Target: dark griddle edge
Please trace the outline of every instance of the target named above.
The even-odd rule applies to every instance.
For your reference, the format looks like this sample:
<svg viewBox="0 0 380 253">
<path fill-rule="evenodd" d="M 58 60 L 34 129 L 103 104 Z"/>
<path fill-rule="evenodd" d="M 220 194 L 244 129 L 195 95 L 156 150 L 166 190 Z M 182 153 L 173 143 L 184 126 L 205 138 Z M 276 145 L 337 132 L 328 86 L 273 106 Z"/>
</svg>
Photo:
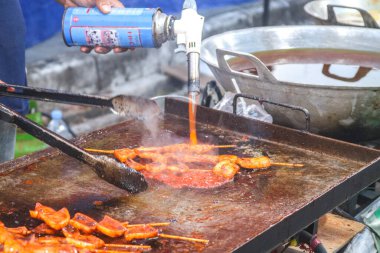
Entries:
<svg viewBox="0 0 380 253">
<path fill-rule="evenodd" d="M 339 157 L 366 163 L 361 170 L 351 177 L 345 179 L 337 186 L 328 190 L 302 208 L 282 220 L 261 234 L 244 244 L 235 249 L 235 252 L 266 252 L 272 249 L 311 224 L 323 215 L 344 202 L 366 187 L 380 179 L 380 151 L 353 144 L 316 135 L 272 124 L 266 123 L 203 107 L 197 107 L 197 120 L 201 122 L 244 134 L 252 134 L 259 139 L 266 140 L 305 149 L 323 154 L 332 154 Z M 182 117 L 187 117 L 188 113 L 188 104 L 174 99 L 167 99 L 165 105 L 165 112 Z"/>
</svg>

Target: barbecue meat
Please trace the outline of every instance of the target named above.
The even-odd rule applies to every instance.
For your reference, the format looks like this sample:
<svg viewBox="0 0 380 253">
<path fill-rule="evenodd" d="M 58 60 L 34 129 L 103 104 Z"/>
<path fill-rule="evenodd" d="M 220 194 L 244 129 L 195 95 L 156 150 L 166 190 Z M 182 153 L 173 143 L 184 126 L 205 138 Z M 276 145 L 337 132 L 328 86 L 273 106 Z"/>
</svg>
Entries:
<svg viewBox="0 0 380 253">
<path fill-rule="evenodd" d="M 114 154 L 115 158 L 124 163 L 128 160 L 126 159 L 134 159 L 136 156 L 135 150 L 126 148 L 122 149 L 120 149 L 114 150 Z"/>
<path fill-rule="evenodd" d="M 143 225 L 139 226 L 136 226 L 128 228 L 127 229 L 125 232 L 124 237 L 127 241 L 131 241 L 135 239 L 144 239 L 153 238 L 158 236 L 158 230 L 155 228 L 151 226 L 147 225 Z"/>
<path fill-rule="evenodd" d="M 227 179 L 232 179 L 238 171 L 239 171 L 240 167 L 234 163 L 228 160 L 222 160 L 214 166 L 213 171 L 213 173 L 217 175 L 222 176 Z"/>
<path fill-rule="evenodd" d="M 63 235 L 67 238 L 74 238 L 79 236 L 80 234 L 79 230 L 71 225 L 70 224 L 68 225 L 62 229 L 62 231 Z"/>
<path fill-rule="evenodd" d="M 126 230 L 122 223 L 114 219 L 107 215 L 105 215 L 102 221 L 100 221 L 97 225 L 96 229 L 101 233 L 110 237 L 119 237 L 119 236 L 123 235 Z"/>
<path fill-rule="evenodd" d="M 262 156 L 260 157 L 243 158 L 239 158 L 238 157 L 237 162 L 242 168 L 249 169 L 263 169 L 267 168 L 271 166 L 271 162 L 269 158 L 270 157 Z"/>
<path fill-rule="evenodd" d="M 34 228 L 32 231 L 34 233 L 42 235 L 54 235 L 58 232 L 57 231 L 48 226 L 46 223 L 41 223 L 41 224 Z"/>
<path fill-rule="evenodd" d="M 88 216 L 79 212 L 74 215 L 74 217 L 70 220 L 69 224 L 76 228 L 82 232 L 86 234 L 90 234 L 94 232 L 96 229 L 97 223 L 95 220 Z"/>
<path fill-rule="evenodd" d="M 91 235 L 79 235 L 75 237 L 68 237 L 66 238 L 66 242 L 76 247 L 76 248 L 93 249 L 97 249 L 103 247 L 105 244 L 105 242 L 99 238 L 95 236 Z"/>
<path fill-rule="evenodd" d="M 70 216 L 69 212 L 67 208 L 63 208 L 58 211 L 56 211 L 50 207 L 44 206 L 40 203 L 36 203 L 35 210 L 30 211 L 30 216 L 34 218 L 39 219 L 45 222 L 47 225 L 56 230 L 59 230 L 68 225 L 68 224 L 70 220 Z"/>
</svg>

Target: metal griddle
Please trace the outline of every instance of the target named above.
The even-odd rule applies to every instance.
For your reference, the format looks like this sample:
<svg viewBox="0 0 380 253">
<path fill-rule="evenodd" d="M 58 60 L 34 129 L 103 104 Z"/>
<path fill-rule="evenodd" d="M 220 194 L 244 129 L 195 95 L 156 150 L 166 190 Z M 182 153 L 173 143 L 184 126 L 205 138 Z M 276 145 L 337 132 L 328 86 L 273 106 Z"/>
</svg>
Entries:
<svg viewBox="0 0 380 253">
<path fill-rule="evenodd" d="M 35 226 L 38 222 L 28 218 L 28 209 L 32 208 L 37 201 L 56 208 L 67 206 L 73 215 L 78 210 L 99 219 L 106 213 L 117 219 L 134 223 L 171 221 L 172 225 L 165 229 L 165 233 L 206 238 L 211 242 L 207 245 L 161 239 L 148 242 L 153 244 L 154 252 L 194 252 L 202 250 L 206 252 L 264 252 L 271 249 L 310 224 L 321 216 L 380 178 L 380 151 L 326 138 L 303 132 L 273 125 L 206 108 L 198 107 L 198 133 L 201 141 L 216 144 L 236 144 L 238 148 L 222 150 L 227 153 L 249 156 L 265 152 L 275 161 L 305 163 L 305 168 L 278 167 L 254 172 L 239 172 L 234 181 L 216 189 L 201 190 L 189 189 L 175 189 L 151 180 L 147 191 L 135 195 L 131 195 L 101 180 L 83 164 L 52 149 L 47 150 L 0 165 L 0 219 L 10 226 L 28 225 Z M 165 116 L 158 122 L 159 128 L 157 137 L 153 138 L 140 121 L 129 121 L 98 131 L 77 139 L 76 143 L 82 147 L 88 147 L 110 149 L 143 145 L 160 145 L 188 141 L 187 103 L 167 99 Z"/>
</svg>

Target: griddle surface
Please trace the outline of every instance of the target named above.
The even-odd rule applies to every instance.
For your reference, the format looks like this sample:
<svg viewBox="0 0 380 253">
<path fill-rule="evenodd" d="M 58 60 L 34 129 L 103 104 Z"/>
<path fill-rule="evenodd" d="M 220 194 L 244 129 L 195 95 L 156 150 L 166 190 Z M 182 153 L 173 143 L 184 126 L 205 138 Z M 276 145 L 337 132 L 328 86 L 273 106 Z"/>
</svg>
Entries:
<svg viewBox="0 0 380 253">
<path fill-rule="evenodd" d="M 169 221 L 173 224 L 165 229 L 165 233 L 209 239 L 210 243 L 205 247 L 203 252 L 227 252 L 232 251 L 264 232 L 272 226 L 289 216 L 361 169 L 366 163 L 311 150 L 297 148 L 199 123 L 198 128 L 200 141 L 215 144 L 236 144 L 239 148 L 222 150 L 219 152 L 247 156 L 257 155 L 266 151 L 273 161 L 305 164 L 304 168 L 276 167 L 260 171 L 241 171 L 232 182 L 215 189 L 200 190 L 194 189 L 176 189 L 149 180 L 150 185 L 148 191 L 135 195 L 131 195 L 99 179 L 88 167 L 73 159 L 61 154 L 54 154 L 48 157 L 29 156 L 27 166 L 19 168 L 8 174 L 0 177 L 0 218 L 9 226 L 29 225 L 34 226 L 37 222 L 28 218 L 27 210 L 32 208 L 37 201 L 55 208 L 68 207 L 73 216 L 77 210 L 98 219 L 107 214 L 119 220 L 132 223 L 165 222 Z M 158 135 L 154 138 L 141 122 L 129 121 L 91 134 L 78 141 L 82 147 L 110 149 L 143 145 L 157 145 L 186 142 L 188 134 L 188 121 L 167 113 L 160 121 Z M 204 249 L 202 245 L 191 243 L 159 239 L 154 245 L 154 252 L 193 252 Z M 95 205 L 93 201 L 102 201 L 103 205 Z"/>
</svg>

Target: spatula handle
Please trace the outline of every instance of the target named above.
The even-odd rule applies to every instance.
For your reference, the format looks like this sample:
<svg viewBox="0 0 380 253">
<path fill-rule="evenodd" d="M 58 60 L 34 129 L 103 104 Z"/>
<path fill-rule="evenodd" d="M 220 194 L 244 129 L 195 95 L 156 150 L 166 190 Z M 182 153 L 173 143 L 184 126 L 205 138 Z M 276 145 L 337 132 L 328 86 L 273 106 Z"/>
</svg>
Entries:
<svg viewBox="0 0 380 253">
<path fill-rule="evenodd" d="M 56 102 L 68 104 L 87 105 L 104 107 L 113 108 L 112 102 L 110 99 L 98 96 L 84 95 L 75 94 L 71 93 L 61 92 L 54 90 L 21 86 L 8 84 L 0 83 L 0 95 L 12 97 L 25 98 L 43 101 L 52 102 Z"/>
</svg>

